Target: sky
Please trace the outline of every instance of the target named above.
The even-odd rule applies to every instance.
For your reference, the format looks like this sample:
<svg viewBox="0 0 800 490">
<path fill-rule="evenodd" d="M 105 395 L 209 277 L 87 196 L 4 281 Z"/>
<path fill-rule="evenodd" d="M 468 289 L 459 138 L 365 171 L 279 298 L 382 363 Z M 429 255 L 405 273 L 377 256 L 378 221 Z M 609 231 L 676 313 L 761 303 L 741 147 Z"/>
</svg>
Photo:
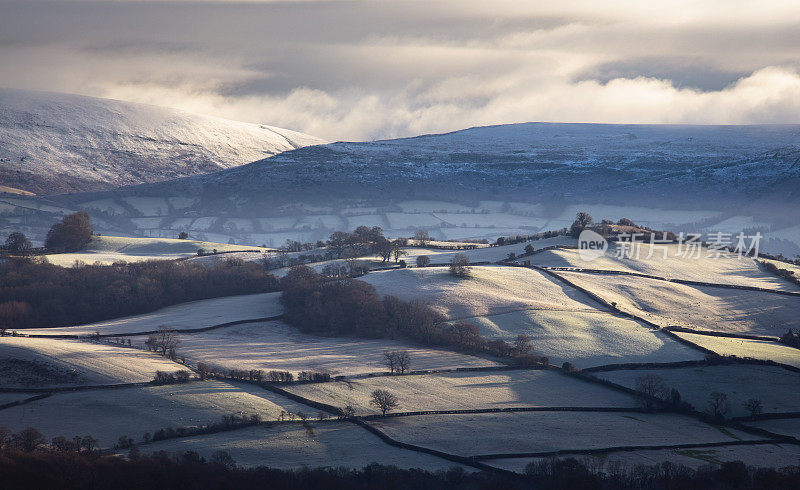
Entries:
<svg viewBox="0 0 800 490">
<path fill-rule="evenodd" d="M 449 131 L 474 126 L 533 121 L 575 122 L 729 124 L 800 123 L 800 1 L 634 1 L 382 0 L 366 1 L 255 0 L 239 1 L 0 0 L 0 87 L 66 92 L 167 106 L 210 115 L 289 128 L 331 140 L 368 140 Z"/>
</svg>

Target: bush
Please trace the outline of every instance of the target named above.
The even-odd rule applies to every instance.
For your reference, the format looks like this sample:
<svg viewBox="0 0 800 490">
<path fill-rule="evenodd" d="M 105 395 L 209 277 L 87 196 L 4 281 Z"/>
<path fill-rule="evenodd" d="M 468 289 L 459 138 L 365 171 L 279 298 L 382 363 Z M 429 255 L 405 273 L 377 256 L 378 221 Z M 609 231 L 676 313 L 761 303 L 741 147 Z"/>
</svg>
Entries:
<svg viewBox="0 0 800 490">
<path fill-rule="evenodd" d="M 449 270 L 451 274 L 457 277 L 465 277 L 469 275 L 470 270 L 469 266 L 470 262 L 468 257 L 462 253 L 456 253 L 450 261 Z"/>
</svg>

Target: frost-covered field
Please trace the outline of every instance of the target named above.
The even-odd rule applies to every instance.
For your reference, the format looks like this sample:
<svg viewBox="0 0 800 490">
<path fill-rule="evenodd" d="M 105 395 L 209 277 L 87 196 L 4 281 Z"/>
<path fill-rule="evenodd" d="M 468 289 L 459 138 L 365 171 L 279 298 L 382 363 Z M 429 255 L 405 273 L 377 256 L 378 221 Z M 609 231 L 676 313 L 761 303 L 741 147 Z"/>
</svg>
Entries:
<svg viewBox="0 0 800 490">
<path fill-rule="evenodd" d="M 184 240 L 165 238 L 143 238 L 95 236 L 83 251 L 74 253 L 52 254 L 46 256 L 50 263 L 63 266 L 72 266 L 77 260 L 90 264 L 97 262 L 108 264 L 119 261 L 134 262 L 149 260 L 165 260 L 196 256 L 199 248 L 210 252 L 215 249 L 221 252 L 249 250 L 253 252 L 265 252 L 269 250 L 255 247 L 190 240 Z"/>
<path fill-rule="evenodd" d="M 13 337 L 0 337 L 0 359 L 15 359 L 44 362 L 66 370 L 77 372 L 78 376 L 69 382 L 50 383 L 45 380 L 35 386 L 28 386 L 19 384 L 13 374 L 9 373 L 0 380 L 0 387 L 37 388 L 55 386 L 90 385 L 99 385 L 125 383 L 137 383 L 151 381 L 157 370 L 170 372 L 181 370 L 182 366 L 155 354 L 138 349 L 72 340 Z"/>
<path fill-rule="evenodd" d="M 595 456 L 582 455 L 572 456 L 593 465 L 608 465 L 614 461 L 630 468 L 640 465 L 650 466 L 668 462 L 694 468 L 710 464 L 717 465 L 732 461 L 743 461 L 747 466 L 766 467 L 779 467 L 792 464 L 800 458 L 800 446 L 789 444 L 781 444 L 774 443 L 768 444 L 692 448 L 673 450 L 653 450 L 619 451 L 604 453 Z M 500 468 L 522 473 L 530 462 L 543 462 L 544 458 L 510 458 L 486 461 L 491 465 Z"/>
<path fill-rule="evenodd" d="M 419 468 L 432 471 L 446 469 L 461 465 L 433 456 L 390 446 L 362 428 L 346 422 L 312 423 L 313 435 L 298 423 L 277 425 L 272 427 L 253 427 L 230 432 L 180 439 L 176 439 L 150 444 L 141 448 L 143 452 L 167 451 L 171 453 L 192 450 L 207 458 L 217 450 L 227 451 L 240 466 L 266 466 L 274 468 L 296 469 L 305 466 L 312 467 L 331 467 L 362 468 L 372 462 L 404 468 Z M 473 468 L 465 467 L 466 472 Z"/>
<path fill-rule="evenodd" d="M 746 422 L 747 425 L 766 430 L 775 433 L 800 439 L 800 418 L 786 418 L 784 419 L 770 419 L 751 422 Z"/>
<path fill-rule="evenodd" d="M 282 314 L 283 309 L 280 303 L 280 292 L 223 297 L 184 303 L 167 307 L 150 313 L 78 326 L 23 330 L 19 331 L 31 335 L 65 335 L 86 336 L 99 332 L 104 335 L 109 334 L 130 334 L 156 330 L 162 325 L 178 330 L 202 328 L 239 320 L 264 318 Z"/>
<path fill-rule="evenodd" d="M 371 392 L 376 389 L 385 389 L 397 396 L 399 403 L 398 412 L 434 410 L 451 410 L 554 406 L 630 407 L 636 407 L 636 400 L 625 394 L 572 378 L 553 371 L 525 371 L 466 373 L 443 373 L 430 375 L 390 376 L 352 379 L 340 382 L 294 385 L 287 390 L 313 400 L 341 407 L 352 405 L 357 414 L 371 414 L 380 413 L 370 402 Z"/>
<path fill-rule="evenodd" d="M 1 414 L 3 424 L 16 431 L 33 426 L 49 438 L 61 435 L 66 437 L 90 435 L 97 439 L 102 447 L 111 447 L 123 434 L 133 438 L 140 443 L 146 431 L 152 435 L 155 430 L 168 427 L 193 426 L 219 422 L 223 415 L 259 415 L 265 420 L 277 420 L 282 410 L 295 412 L 309 409 L 281 396 L 251 385 L 209 381 L 173 385 L 107 389 L 60 393 L 35 402 L 3 410 Z"/>
<path fill-rule="evenodd" d="M 668 387 L 677 389 L 684 400 L 690 402 L 697 410 L 706 411 L 709 395 L 713 392 L 725 393 L 730 403 L 730 416 L 744 416 L 749 414 L 741 404 L 749 398 L 758 398 L 762 400 L 764 414 L 800 411 L 800 374 L 778 367 L 751 365 L 729 365 L 725 366 L 708 366 L 688 368 L 623 370 L 594 373 L 599 377 L 634 389 L 637 377 L 649 374 L 655 374 L 661 377 Z"/>
<path fill-rule="evenodd" d="M 759 438 L 736 430 L 726 429 L 735 438 L 716 428 L 692 418 L 675 414 L 612 413 L 596 412 L 518 412 L 512 413 L 462 414 L 414 416 L 381 419 L 370 422 L 393 438 L 408 443 L 465 456 L 597 448 L 633 445 L 664 445 L 721 442 Z"/>
<path fill-rule="evenodd" d="M 494 361 L 441 349 L 421 347 L 395 340 L 330 337 L 321 337 L 303 334 L 294 328 L 281 322 L 274 321 L 234 326 L 206 332 L 182 335 L 178 353 L 186 358 L 191 364 L 201 361 L 225 370 L 232 369 L 288 370 L 296 373 L 302 371 L 324 371 L 336 375 L 348 375 L 388 371 L 383 362 L 383 352 L 387 350 L 408 350 L 412 359 L 412 369 L 440 369 L 460 367 L 480 367 L 498 365 Z M 133 343 L 140 343 L 147 339 L 136 336 Z"/>
<path fill-rule="evenodd" d="M 670 362 L 680 360 L 702 359 L 704 354 L 636 321 L 612 315 L 602 311 L 569 311 L 524 310 L 503 314 L 470 318 L 465 320 L 479 327 L 481 334 L 487 338 L 500 338 L 511 341 L 522 333 L 532 338 L 533 353 L 549 357 L 551 363 L 558 365 L 568 361 L 581 368 L 617 363 L 640 362 Z"/>
<path fill-rule="evenodd" d="M 788 328 L 796 327 L 800 306 L 799 298 L 763 292 L 700 286 L 691 286 L 647 278 L 588 274 L 568 272 L 558 272 L 565 278 L 597 294 L 609 302 L 616 302 L 620 309 L 636 314 L 663 326 L 681 326 L 703 330 L 777 336 L 785 333 Z"/>
<path fill-rule="evenodd" d="M 721 355 L 734 355 L 740 357 L 749 357 L 757 359 L 771 360 L 780 363 L 794 366 L 800 368 L 800 350 L 777 342 L 736 338 L 720 337 L 679 332 L 673 332 L 678 336 L 711 350 Z"/>
<path fill-rule="evenodd" d="M 362 279 L 375 286 L 379 294 L 394 295 L 406 300 L 417 299 L 429 302 L 431 306 L 454 319 L 480 315 L 490 315 L 525 309 L 534 309 L 568 311 L 593 311 L 595 303 L 585 295 L 554 280 L 535 270 L 514 267 L 479 266 L 471 268 L 471 275 L 467 278 L 456 278 L 449 274 L 448 269 L 443 267 L 404 269 L 371 273 Z"/>
<path fill-rule="evenodd" d="M 708 257 L 709 252 L 707 248 L 702 248 L 700 258 L 686 257 L 679 254 L 678 244 L 658 245 L 641 244 L 639 256 L 620 258 L 616 258 L 616 249 L 613 245 L 605 256 L 589 261 L 582 260 L 576 249 L 554 249 L 534 255 L 530 259 L 533 264 L 552 267 L 569 267 L 637 272 L 662 277 L 713 283 L 741 285 L 800 292 L 800 288 L 762 269 L 752 258 L 744 257 L 740 259 L 737 255 L 715 258 L 715 256 Z M 665 249 L 668 255 L 664 259 Z"/>
</svg>

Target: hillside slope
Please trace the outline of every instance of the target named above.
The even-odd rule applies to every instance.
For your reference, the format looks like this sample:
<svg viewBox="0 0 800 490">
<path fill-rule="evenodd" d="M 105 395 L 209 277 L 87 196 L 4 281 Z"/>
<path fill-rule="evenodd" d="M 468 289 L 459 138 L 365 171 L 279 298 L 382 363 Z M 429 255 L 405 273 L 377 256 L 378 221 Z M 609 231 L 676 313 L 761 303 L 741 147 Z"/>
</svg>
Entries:
<svg viewBox="0 0 800 490">
<path fill-rule="evenodd" d="M 161 107 L 73 95 L 0 89 L 0 184 L 40 194 L 48 194 L 108 189 L 125 185 L 153 182 L 217 171 L 269 157 L 284 151 L 325 142 L 323 140 L 289 130 L 198 115 Z"/>
</svg>

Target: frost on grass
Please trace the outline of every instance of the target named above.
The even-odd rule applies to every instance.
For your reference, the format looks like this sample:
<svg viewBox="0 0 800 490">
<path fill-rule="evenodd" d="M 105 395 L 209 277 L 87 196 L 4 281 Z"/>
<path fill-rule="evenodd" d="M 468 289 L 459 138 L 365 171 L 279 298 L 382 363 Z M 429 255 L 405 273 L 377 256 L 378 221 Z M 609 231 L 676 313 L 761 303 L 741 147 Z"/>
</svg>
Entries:
<svg viewBox="0 0 800 490">
<path fill-rule="evenodd" d="M 38 387 L 49 385 L 55 385 L 76 384 L 82 381 L 82 375 L 76 370 L 35 359 L 29 360 L 25 359 L 8 358 L 0 360 L 0 380 L 3 380 L 3 386 Z"/>
<path fill-rule="evenodd" d="M 681 326 L 702 330 L 777 336 L 786 332 L 788 328 L 795 328 L 800 310 L 800 301 L 795 297 L 763 292 L 713 287 L 691 286 L 647 278 L 585 274 L 570 272 L 558 272 L 565 278 L 593 292 L 609 302 L 616 302 L 620 309 L 640 316 L 662 326 Z"/>
<path fill-rule="evenodd" d="M 90 390 L 74 392 L 57 393 L 50 397 L 27 404 L 2 410 L 3 424 L 16 431 L 29 427 L 35 427 L 49 438 L 61 435 L 70 438 L 75 435 L 90 435 L 97 439 L 101 447 L 109 448 L 124 434 L 140 443 L 147 431 L 151 435 L 158 429 L 196 426 L 220 422 L 223 415 L 251 416 L 258 415 L 265 421 L 278 419 L 282 411 L 296 412 L 304 411 L 308 414 L 316 414 L 315 410 L 255 386 L 213 381 L 172 385 Z"/>
<path fill-rule="evenodd" d="M 452 319 L 505 313 L 526 309 L 566 311 L 594 311 L 596 304 L 585 295 L 554 280 L 535 270 L 512 267 L 478 266 L 472 268 L 468 278 L 455 278 L 444 268 L 405 269 L 377 272 L 367 275 L 363 280 L 375 286 L 380 295 L 394 295 L 406 300 L 423 300 Z"/>
<path fill-rule="evenodd" d="M 139 332 L 154 331 L 161 325 L 177 330 L 203 328 L 233 321 L 262 318 L 279 315 L 283 310 L 279 300 L 281 292 L 223 297 L 184 303 L 163 308 L 150 313 L 104 321 L 91 324 L 67 327 L 21 330 L 21 332 L 33 335 L 63 335 L 88 336 L 98 332 L 102 334 L 131 334 Z"/>
<path fill-rule="evenodd" d="M 159 442 L 142 448 L 145 452 L 166 451 L 171 453 L 192 450 L 207 458 L 217 450 L 227 451 L 240 466 L 266 466 L 274 468 L 296 469 L 303 466 L 314 467 L 343 467 L 360 469 L 373 462 L 405 468 L 419 468 L 432 471 L 450 468 L 459 464 L 438 457 L 390 446 L 364 429 L 347 422 L 310 423 L 311 432 L 298 423 L 278 425 L 273 427 L 253 427 L 230 432 Z M 472 468 L 464 467 L 469 472 Z"/>
<path fill-rule="evenodd" d="M 522 370 L 486 373 L 445 373 L 428 375 L 390 376 L 351 379 L 341 382 L 296 385 L 286 388 L 292 392 L 315 401 L 342 407 L 352 405 L 358 414 L 373 414 L 380 413 L 370 403 L 370 394 L 376 389 L 386 390 L 396 395 L 400 404 L 396 412 L 435 410 L 489 409 L 498 408 L 558 406 L 636 407 L 636 400 L 628 395 L 551 371 L 540 370 L 536 371 Z"/>
<path fill-rule="evenodd" d="M 151 381 L 157 370 L 171 372 L 183 369 L 183 366 L 151 353 L 139 349 L 116 346 L 108 344 L 59 339 L 12 337 L 1 337 L 0 342 L 0 358 L 15 359 L 23 362 L 16 367 L 27 366 L 24 376 L 19 376 L 18 371 L 6 369 L 0 379 L 0 386 L 17 388 L 71 385 L 79 384 L 96 385 L 145 382 Z M 66 374 L 69 372 L 80 373 L 77 377 Z M 37 383 L 32 387 L 29 382 Z"/>
<path fill-rule="evenodd" d="M 734 430 L 723 431 L 690 417 L 665 413 L 651 414 L 635 413 L 573 412 L 518 412 L 514 413 L 500 413 L 412 416 L 381 419 L 371 422 L 391 437 L 404 442 L 464 456 L 504 453 L 537 452 L 639 445 L 665 445 L 722 442 L 761 438 Z"/>
<path fill-rule="evenodd" d="M 710 394 L 714 392 L 724 393 L 730 404 L 730 412 L 726 415 L 735 417 L 749 415 L 742 405 L 747 399 L 757 398 L 762 401 L 764 414 L 800 411 L 800 374 L 778 367 L 751 365 L 726 365 L 689 368 L 621 370 L 596 373 L 600 377 L 633 389 L 638 377 L 649 374 L 655 374 L 662 378 L 668 387 L 677 389 L 684 400 L 693 405 L 698 410 L 705 412 Z"/>
<path fill-rule="evenodd" d="M 188 361 L 193 364 L 201 361 L 223 371 L 231 369 L 285 370 L 297 373 L 303 371 L 324 371 L 336 376 L 388 371 L 384 364 L 384 350 L 407 350 L 411 357 L 411 370 L 495 366 L 499 364 L 483 358 L 441 349 L 422 347 L 391 339 L 369 339 L 338 337 L 322 337 L 304 334 L 282 322 L 274 321 L 241 325 L 181 336 L 180 355 L 185 355 Z M 136 337 L 134 343 L 142 343 L 146 338 Z"/>
</svg>

